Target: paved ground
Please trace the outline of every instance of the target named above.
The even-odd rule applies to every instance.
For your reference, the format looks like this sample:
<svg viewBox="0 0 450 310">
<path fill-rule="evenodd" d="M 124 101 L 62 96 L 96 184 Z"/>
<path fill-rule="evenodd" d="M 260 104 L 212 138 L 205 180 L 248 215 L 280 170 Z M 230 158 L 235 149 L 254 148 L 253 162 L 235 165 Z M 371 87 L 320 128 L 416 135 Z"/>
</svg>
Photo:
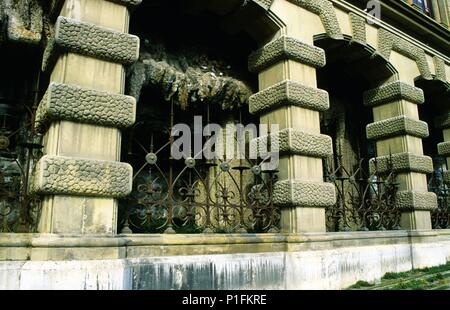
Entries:
<svg viewBox="0 0 450 310">
<path fill-rule="evenodd" d="M 361 280 L 347 289 L 370 290 L 450 290 L 450 262 L 445 265 L 435 267 L 409 271 L 410 272 L 394 273 L 386 273 L 381 280 L 375 283 L 368 283 Z"/>
</svg>

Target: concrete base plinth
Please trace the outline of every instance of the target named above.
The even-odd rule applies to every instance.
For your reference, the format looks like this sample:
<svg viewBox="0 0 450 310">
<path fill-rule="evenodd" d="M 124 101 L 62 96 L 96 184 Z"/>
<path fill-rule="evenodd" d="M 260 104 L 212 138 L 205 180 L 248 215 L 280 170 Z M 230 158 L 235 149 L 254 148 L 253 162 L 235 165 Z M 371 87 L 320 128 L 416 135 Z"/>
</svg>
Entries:
<svg viewBox="0 0 450 310">
<path fill-rule="evenodd" d="M 450 232 L 446 230 L 441 232 L 431 231 L 420 232 L 414 231 L 318 234 L 265 236 L 261 235 L 238 236 L 230 235 L 208 237 L 200 235 L 189 238 L 182 236 L 123 236 L 88 242 L 83 246 L 97 248 L 120 248 L 124 258 L 110 259 L 67 260 L 49 261 L 36 260 L 8 261 L 0 261 L 0 289 L 148 289 L 152 290 L 165 289 L 343 289 L 360 280 L 369 281 L 377 281 L 387 272 L 399 272 L 444 264 L 450 260 Z M 59 252 L 63 243 L 67 242 L 67 247 L 81 247 L 72 240 L 66 241 L 55 240 L 45 243 L 49 246 L 56 245 Z M 31 242 L 37 246 L 43 246 L 42 236 Z M 184 255 L 176 252 L 188 253 L 186 247 L 190 248 L 195 255 Z M 239 246 L 247 242 L 247 253 Z M 26 246 L 16 242 L 15 247 Z"/>
</svg>

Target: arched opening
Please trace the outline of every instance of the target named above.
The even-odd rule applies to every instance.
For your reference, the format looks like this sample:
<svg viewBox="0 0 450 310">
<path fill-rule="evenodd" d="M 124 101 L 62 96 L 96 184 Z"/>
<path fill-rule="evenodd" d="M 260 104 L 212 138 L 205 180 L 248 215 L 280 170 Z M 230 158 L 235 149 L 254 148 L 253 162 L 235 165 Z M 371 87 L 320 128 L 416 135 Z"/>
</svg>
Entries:
<svg viewBox="0 0 450 310">
<path fill-rule="evenodd" d="M 218 142 L 210 149 L 216 153 L 223 149 L 226 153 L 233 147 L 226 141 L 229 134 L 233 135 L 232 140 L 236 141 L 237 134 L 228 128 L 240 124 L 258 124 L 258 118 L 250 115 L 247 107 L 249 95 L 257 91 L 258 84 L 257 76 L 248 73 L 247 60 L 249 54 L 270 38 L 276 28 L 267 18 L 264 11 L 256 5 L 240 1 L 184 1 L 176 0 L 144 2 L 131 18 L 130 31 L 141 38 L 140 58 L 127 72 L 127 91 L 138 99 L 136 124 L 124 133 L 122 145 L 122 160 L 130 163 L 135 170 L 132 195 L 120 202 L 119 231 L 127 233 L 263 232 L 277 230 L 279 212 L 271 205 L 270 190 L 273 173 L 256 169 L 259 163 L 245 156 L 231 159 L 205 158 L 205 143 L 212 137 L 224 139 Z M 171 134 L 175 127 L 190 130 L 184 146 L 177 148 L 178 139 Z M 221 132 L 213 131 L 207 134 L 204 127 L 212 123 L 217 124 Z M 174 148 L 182 152 L 178 157 L 171 152 Z M 231 17 L 241 22 L 229 23 Z M 244 139 L 247 143 L 251 137 L 247 134 Z"/>
<path fill-rule="evenodd" d="M 449 114 L 450 101 L 448 95 L 450 88 L 450 83 L 434 79 L 432 80 L 426 80 L 418 77 L 415 81 L 415 85 L 424 91 L 425 99 L 425 103 L 419 106 L 419 113 L 420 119 L 424 121 L 428 124 L 429 136 L 423 140 L 423 146 L 424 154 L 432 158 L 434 170 L 433 173 L 427 175 L 428 191 L 436 193 L 437 198 L 438 208 L 431 212 L 432 229 L 446 229 L 450 228 L 450 198 L 448 184 L 444 184 L 444 172 L 448 170 L 448 163 L 446 157 L 439 154 L 437 145 L 444 141 L 443 129 L 435 126 L 436 120 L 439 116 Z"/>
<path fill-rule="evenodd" d="M 325 180 L 334 183 L 336 188 L 337 204 L 327 209 L 327 231 L 374 230 L 395 229 L 398 225 L 400 213 L 395 210 L 393 202 L 393 192 L 395 188 L 393 174 L 379 174 L 376 169 L 369 169 L 369 160 L 377 156 L 375 142 L 367 140 L 366 131 L 366 126 L 374 121 L 371 108 L 363 105 L 363 92 L 376 87 L 396 73 L 395 69 L 384 58 L 377 56 L 374 49 L 366 45 L 362 45 L 351 40 L 350 36 L 344 36 L 344 40 L 333 40 L 324 35 L 316 35 L 315 44 L 325 50 L 327 62 L 326 66 L 317 70 L 318 88 L 328 91 L 330 100 L 330 109 L 321 114 L 321 132 L 332 137 L 334 152 L 333 156 L 324 161 Z"/>
<path fill-rule="evenodd" d="M 33 129 L 34 114 L 40 99 L 39 94 L 43 91 L 39 89 L 40 53 L 36 50 L 19 44 L 4 42 L 0 50 L 0 64 L 3 70 L 9 74 L 0 75 L 0 232 L 34 232 L 36 228 L 39 204 L 37 196 L 30 194 L 29 189 L 32 166 L 41 154 L 41 143 L 40 138 Z"/>
</svg>

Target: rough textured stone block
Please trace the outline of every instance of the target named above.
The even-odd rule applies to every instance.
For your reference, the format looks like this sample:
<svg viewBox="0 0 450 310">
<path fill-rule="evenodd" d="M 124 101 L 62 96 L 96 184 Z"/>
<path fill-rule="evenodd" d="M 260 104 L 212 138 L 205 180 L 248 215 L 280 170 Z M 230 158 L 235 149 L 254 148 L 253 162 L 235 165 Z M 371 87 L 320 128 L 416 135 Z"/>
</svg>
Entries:
<svg viewBox="0 0 450 310">
<path fill-rule="evenodd" d="M 370 168 L 371 172 L 375 172 L 375 165 L 380 173 L 386 173 L 391 169 L 396 172 L 408 172 L 431 173 L 433 170 L 433 165 L 431 157 L 421 155 L 417 155 L 410 153 L 404 152 L 406 153 L 399 153 L 378 157 L 376 159 L 376 164 L 374 157 L 370 161 Z"/>
<path fill-rule="evenodd" d="M 446 82 L 447 80 L 445 66 L 445 61 L 441 58 L 437 56 L 434 56 L 433 61 L 434 59 L 435 69 L 435 78 L 442 81 Z"/>
<path fill-rule="evenodd" d="M 366 22 L 364 18 L 356 14 L 351 12 L 349 14 L 352 30 L 352 39 L 357 42 L 362 44 L 366 44 Z"/>
<path fill-rule="evenodd" d="M 398 100 L 406 100 L 417 104 L 421 104 L 425 101 L 423 90 L 400 81 L 395 81 L 365 92 L 364 95 L 364 104 L 367 106 L 375 106 L 391 102 Z"/>
<path fill-rule="evenodd" d="M 337 39 L 342 39 L 343 36 L 340 27 L 335 10 L 331 1 L 327 0 L 288 0 L 288 1 L 297 5 L 320 16 L 322 22 L 328 36 Z"/>
<path fill-rule="evenodd" d="M 323 67 L 326 63 L 324 50 L 320 48 L 304 43 L 296 39 L 287 36 L 283 36 L 269 43 L 259 50 L 253 53 L 249 57 L 249 70 L 253 73 L 257 73 L 281 61 L 289 59 L 315 67 Z"/>
<path fill-rule="evenodd" d="M 53 38 L 49 40 L 43 58 L 43 63 L 42 67 L 44 71 L 51 69 L 56 61 L 60 53 L 69 52 L 123 64 L 130 64 L 137 60 L 139 56 L 139 38 L 136 36 L 119 32 L 93 24 L 79 21 L 60 16 L 55 25 L 55 34 Z"/>
<path fill-rule="evenodd" d="M 292 81 L 282 81 L 253 95 L 249 99 L 249 109 L 250 113 L 255 114 L 266 112 L 277 108 L 281 106 L 285 106 L 290 105 L 302 107 L 318 111 L 326 111 L 329 107 L 329 100 L 328 93 L 323 90 L 306 86 Z"/>
<path fill-rule="evenodd" d="M 334 205 L 336 202 L 335 187 L 333 183 L 326 183 L 312 182 L 293 180 L 283 180 L 274 184 L 273 200 L 276 205 L 287 207 L 298 207 L 321 208 Z"/>
<path fill-rule="evenodd" d="M 404 115 L 402 115 L 377 122 L 369 124 L 366 129 L 367 133 L 367 138 L 375 140 L 383 139 L 391 137 L 405 135 L 409 135 L 421 138 L 425 138 L 429 136 L 428 125 L 426 122 L 415 120 L 408 117 Z"/>
<path fill-rule="evenodd" d="M 333 154 L 332 138 L 326 135 L 308 133 L 290 128 L 287 128 L 275 133 L 270 134 L 270 145 L 272 151 L 277 150 L 279 151 L 280 155 L 302 155 L 321 158 L 327 157 Z M 252 140 L 250 144 L 250 150 L 255 155 L 257 150 L 259 154 L 267 154 L 268 136 L 266 135 Z"/>
<path fill-rule="evenodd" d="M 443 142 L 438 144 L 438 154 L 440 155 L 449 157 L 450 155 L 450 142 Z"/>
<path fill-rule="evenodd" d="M 41 132 L 45 131 L 46 127 L 51 122 L 57 120 L 66 120 L 94 124 L 119 128 L 125 128 L 130 126 L 135 122 L 136 106 L 136 101 L 133 97 L 123 95 L 104 92 L 83 88 L 77 86 L 57 83 L 51 83 L 40 104 L 37 110 L 36 117 L 36 129 Z"/>
<path fill-rule="evenodd" d="M 34 175 L 34 180 L 32 184 L 32 191 L 41 194 L 46 194 L 51 195 L 55 194 L 68 195 L 75 195 L 118 198 L 127 196 L 132 191 L 132 183 L 133 171 L 130 164 L 110 161 L 91 160 L 87 159 L 45 155 L 38 162 Z"/>
<path fill-rule="evenodd" d="M 444 171 L 443 176 L 443 182 L 448 185 L 450 185 L 450 171 Z"/>
<path fill-rule="evenodd" d="M 437 198 L 435 193 L 429 192 L 405 191 L 399 191 L 396 195 L 396 203 L 398 207 L 402 210 L 414 210 L 429 211 L 433 210 L 437 208 Z"/>
<path fill-rule="evenodd" d="M 395 34 L 390 32 L 384 28 L 380 28 L 378 32 L 378 47 L 380 54 L 384 57 L 389 60 L 392 49 L 393 50 L 403 55 L 416 61 L 418 67 L 421 74 L 422 78 L 429 80 L 433 78 L 427 61 L 425 51 L 419 47 L 400 37 Z"/>
</svg>

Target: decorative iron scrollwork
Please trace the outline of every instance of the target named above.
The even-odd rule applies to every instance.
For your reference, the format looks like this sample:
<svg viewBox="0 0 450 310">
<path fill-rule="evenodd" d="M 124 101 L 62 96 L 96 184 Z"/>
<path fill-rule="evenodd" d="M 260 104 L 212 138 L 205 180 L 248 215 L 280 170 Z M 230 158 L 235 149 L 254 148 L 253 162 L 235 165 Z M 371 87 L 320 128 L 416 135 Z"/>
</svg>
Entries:
<svg viewBox="0 0 450 310">
<path fill-rule="evenodd" d="M 29 193 L 30 176 L 35 162 L 41 155 L 40 149 L 43 147 L 40 141 L 41 137 L 34 132 L 34 115 L 35 107 L 30 107 L 16 103 L 12 105 L 0 104 L 0 232 L 32 232 L 36 230 L 37 223 L 40 212 L 40 200 L 38 196 Z"/>
<path fill-rule="evenodd" d="M 429 179 L 428 186 L 429 191 L 434 192 L 437 197 L 437 209 L 433 210 L 431 213 L 432 229 L 450 229 L 450 217 L 449 190 L 448 185 L 444 183 L 443 173 L 444 173 L 443 168 L 438 168 L 431 174 Z"/>
<path fill-rule="evenodd" d="M 149 133 L 150 147 L 145 147 L 134 135 L 145 121 L 138 122 L 131 131 L 130 140 L 140 151 L 140 166 L 135 170 L 133 190 L 130 196 L 121 201 L 123 216 L 121 233 L 251 233 L 279 232 L 280 210 L 272 204 L 272 191 L 277 171 L 263 170 L 259 161 L 246 159 L 216 160 L 200 159 L 194 156 L 179 160 L 173 159 L 170 153 L 174 141 L 170 134 L 174 122 L 173 101 L 168 125 L 162 131 Z M 157 148 L 154 144 L 158 137 L 161 146 Z"/>
<path fill-rule="evenodd" d="M 334 183 L 336 188 L 337 202 L 334 206 L 327 208 L 326 212 L 327 220 L 327 229 L 330 231 L 353 231 L 384 230 L 396 230 L 400 229 L 400 217 L 401 213 L 395 202 L 398 185 L 396 182 L 396 176 L 392 169 L 387 173 L 382 174 L 378 172 L 377 166 L 375 161 L 375 171 L 372 173 L 367 173 L 367 163 L 364 159 L 360 159 L 358 165 L 355 170 L 350 170 L 343 165 L 339 157 L 336 166 L 333 170 L 333 159 L 330 158 L 325 161 L 326 181 Z"/>
</svg>

